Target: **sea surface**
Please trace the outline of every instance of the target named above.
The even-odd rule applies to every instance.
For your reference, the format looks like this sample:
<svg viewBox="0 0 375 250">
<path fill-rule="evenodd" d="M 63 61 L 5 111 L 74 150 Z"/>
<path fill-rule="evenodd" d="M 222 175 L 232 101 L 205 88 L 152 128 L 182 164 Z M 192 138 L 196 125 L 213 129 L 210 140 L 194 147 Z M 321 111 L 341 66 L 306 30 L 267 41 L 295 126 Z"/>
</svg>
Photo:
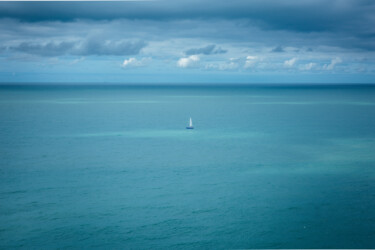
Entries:
<svg viewBox="0 0 375 250">
<path fill-rule="evenodd" d="M 255 86 L 145 86 L 95 86 L 1 85 L 0 90 L 0 249 L 20 248 L 29 249 L 99 248 L 104 249 L 217 249 L 276 248 L 375 248 L 375 86 L 295 86 L 291 85 Z M 195 130 L 186 130 L 190 116 L 193 120 Z"/>
</svg>

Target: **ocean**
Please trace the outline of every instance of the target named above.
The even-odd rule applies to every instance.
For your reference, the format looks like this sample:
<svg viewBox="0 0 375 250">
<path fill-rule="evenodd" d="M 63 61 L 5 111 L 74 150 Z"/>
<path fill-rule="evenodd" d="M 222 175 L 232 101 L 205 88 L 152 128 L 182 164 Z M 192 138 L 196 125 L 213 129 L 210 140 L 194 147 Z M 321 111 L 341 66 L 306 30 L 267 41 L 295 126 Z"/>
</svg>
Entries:
<svg viewBox="0 0 375 250">
<path fill-rule="evenodd" d="M 67 85 L 1 85 L 0 90 L 0 248 L 46 249 L 83 248 L 118 249 L 206 249 L 283 248 L 375 248 L 375 86 L 371 85 L 190 85 Z M 195 130 L 185 130 L 191 116 Z"/>
</svg>

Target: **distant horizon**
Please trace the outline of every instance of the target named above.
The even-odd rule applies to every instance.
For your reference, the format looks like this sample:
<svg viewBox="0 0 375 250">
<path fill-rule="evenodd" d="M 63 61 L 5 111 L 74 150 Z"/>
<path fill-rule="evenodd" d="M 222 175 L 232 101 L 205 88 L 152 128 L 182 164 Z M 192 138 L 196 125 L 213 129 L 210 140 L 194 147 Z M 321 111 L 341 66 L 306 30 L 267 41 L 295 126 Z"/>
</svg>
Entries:
<svg viewBox="0 0 375 250">
<path fill-rule="evenodd" d="M 71 87 L 78 86 L 92 86 L 105 87 L 116 86 L 143 87 L 166 87 L 170 86 L 179 87 L 190 87 L 188 86 L 197 87 L 201 86 L 204 87 L 213 87 L 217 86 L 230 87 L 276 87 L 280 86 L 291 87 L 326 87 L 324 86 L 351 87 L 370 86 L 375 87 L 375 83 L 275 83 L 277 82 L 271 83 L 217 83 L 213 82 L 209 83 L 150 83 L 137 83 L 115 82 L 9 82 L 11 83 L 4 82 L 0 82 L 0 87 L 25 86 L 67 86 Z"/>
</svg>

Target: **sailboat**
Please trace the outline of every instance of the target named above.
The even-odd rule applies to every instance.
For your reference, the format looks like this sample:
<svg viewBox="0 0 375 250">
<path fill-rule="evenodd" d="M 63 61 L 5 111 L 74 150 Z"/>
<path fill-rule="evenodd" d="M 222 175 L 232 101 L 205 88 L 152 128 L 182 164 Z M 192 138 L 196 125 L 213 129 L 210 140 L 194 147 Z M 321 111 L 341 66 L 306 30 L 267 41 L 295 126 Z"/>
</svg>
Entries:
<svg viewBox="0 0 375 250">
<path fill-rule="evenodd" d="M 192 122 L 191 116 L 190 119 L 189 126 L 186 127 L 186 129 L 194 129 Z"/>
</svg>

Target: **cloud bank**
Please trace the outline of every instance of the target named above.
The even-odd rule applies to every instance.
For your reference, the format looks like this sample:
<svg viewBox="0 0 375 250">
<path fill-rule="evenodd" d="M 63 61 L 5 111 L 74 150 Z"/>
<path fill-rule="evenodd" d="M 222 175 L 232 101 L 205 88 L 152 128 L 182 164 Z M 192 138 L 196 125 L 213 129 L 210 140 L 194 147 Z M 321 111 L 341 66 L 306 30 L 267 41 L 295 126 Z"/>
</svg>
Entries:
<svg viewBox="0 0 375 250">
<path fill-rule="evenodd" d="M 82 56 L 97 55 L 101 56 L 104 55 L 113 55 L 117 56 L 130 55 L 135 55 L 139 53 L 141 49 L 145 47 L 146 43 L 143 41 L 114 41 L 106 40 L 106 41 L 94 39 L 90 38 L 82 41 L 74 42 L 46 42 L 48 43 L 23 42 L 17 45 L 8 47 L 9 51 L 21 52 L 34 55 L 43 56 L 57 56 L 69 54 L 72 55 L 78 55 Z"/>
</svg>

